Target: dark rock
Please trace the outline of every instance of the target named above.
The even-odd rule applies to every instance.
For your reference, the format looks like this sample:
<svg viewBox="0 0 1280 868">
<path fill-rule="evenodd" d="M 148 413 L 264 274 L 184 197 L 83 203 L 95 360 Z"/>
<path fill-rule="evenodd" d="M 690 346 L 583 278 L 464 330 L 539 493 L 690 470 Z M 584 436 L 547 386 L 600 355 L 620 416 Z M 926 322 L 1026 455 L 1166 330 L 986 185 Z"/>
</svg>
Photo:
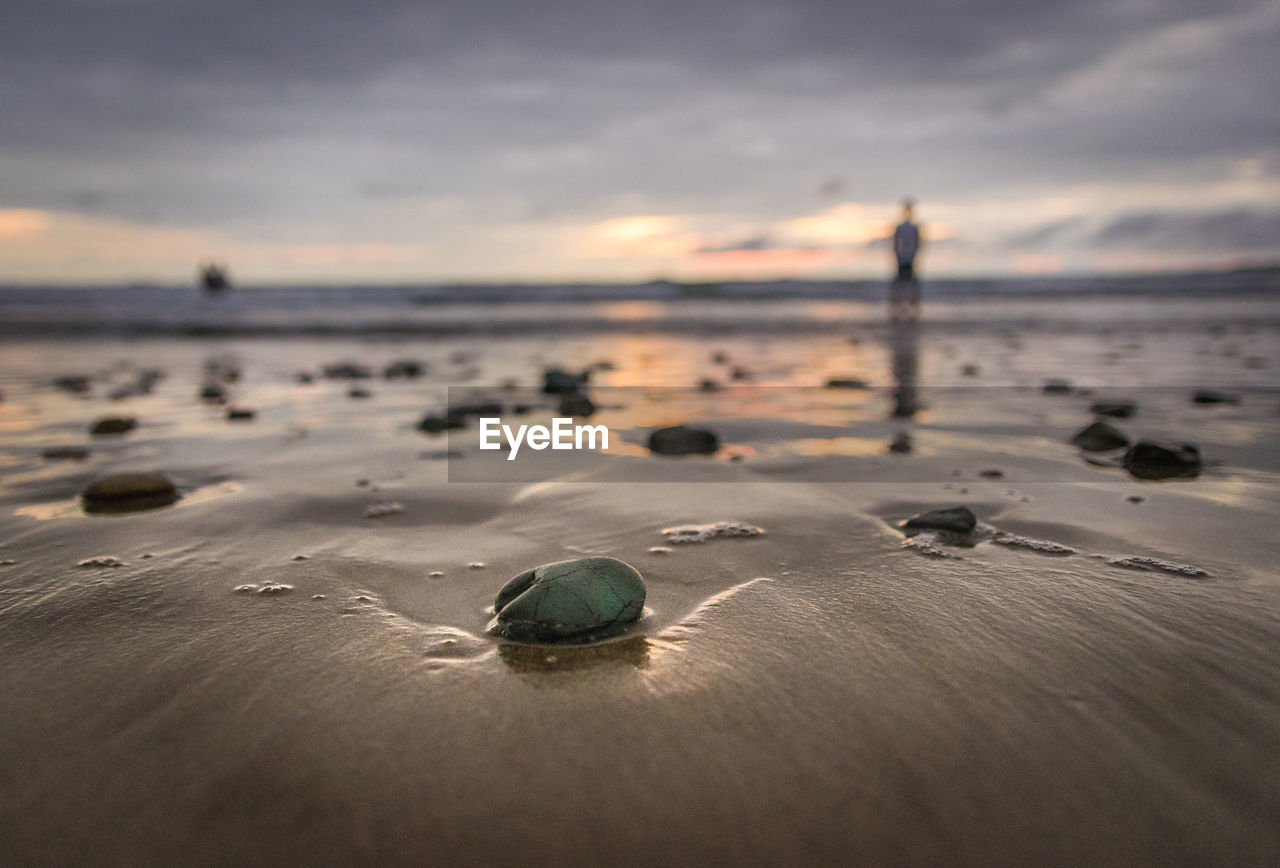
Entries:
<svg viewBox="0 0 1280 868">
<path fill-rule="evenodd" d="M 1130 444 L 1129 438 L 1122 432 L 1108 423 L 1099 421 L 1090 424 L 1072 436 L 1069 441 L 1083 450 L 1091 452 L 1100 452 L 1109 451 L 1125 447 Z"/>
<path fill-rule="evenodd" d="M 1043 393 L 1049 395 L 1062 395 L 1069 394 L 1072 390 L 1072 385 L 1069 381 L 1055 378 L 1047 380 L 1043 387 Z"/>
<path fill-rule="evenodd" d="M 426 370 L 420 361 L 409 359 L 403 359 L 391 362 L 384 368 L 383 375 L 385 379 L 414 379 L 422 376 Z"/>
<path fill-rule="evenodd" d="M 862 390 L 868 388 L 868 384 L 863 380 L 852 378 L 832 378 L 827 381 L 826 388 L 833 389 L 839 389 Z"/>
<path fill-rule="evenodd" d="M 219 404 L 225 403 L 227 397 L 225 389 L 221 386 L 217 384 L 207 384 L 202 387 L 198 397 L 203 401 L 210 403 Z"/>
<path fill-rule="evenodd" d="M 293 374 L 293 379 L 296 383 L 308 385 L 314 383 L 314 377 L 310 372 L 300 371 Z"/>
<path fill-rule="evenodd" d="M 642 616 L 646 594 L 643 578 L 634 567 L 611 557 L 590 557 L 582 559 L 545 564 L 519 574 L 506 583 L 496 596 L 494 606 L 496 616 L 490 626 L 492 631 L 511 639 L 530 642 L 585 641 L 615 633 Z"/>
<path fill-rule="evenodd" d="M 980 371 L 979 366 L 975 364 L 963 364 L 960 370 L 961 375 L 967 377 L 975 377 L 979 375 Z"/>
<path fill-rule="evenodd" d="M 699 384 L 699 391 L 708 393 L 721 391 L 725 388 L 721 384 L 714 380 L 708 379 L 702 379 Z"/>
<path fill-rule="evenodd" d="M 249 421 L 255 419 L 256 411 L 246 408 L 229 408 L 226 413 L 226 418 L 230 421 Z"/>
<path fill-rule="evenodd" d="M 1004 472 L 998 469 L 985 469 L 979 472 L 979 477 L 995 479 L 1003 478 Z"/>
<path fill-rule="evenodd" d="M 910 453 L 912 449 L 912 441 L 909 433 L 903 431 L 896 434 L 888 447 L 888 451 L 892 453 L 905 454 Z"/>
<path fill-rule="evenodd" d="M 1122 464 L 1132 476 L 1142 479 L 1195 478 L 1200 474 L 1203 465 L 1199 449 L 1193 444 L 1174 444 L 1143 440 L 1133 445 L 1124 455 Z"/>
<path fill-rule="evenodd" d="M 137 420 L 132 417 L 106 417 L 98 420 L 90 429 L 90 434 L 95 435 L 119 434 L 134 430 L 137 426 Z"/>
<path fill-rule="evenodd" d="M 348 390 L 348 397 L 357 400 L 372 398 L 372 392 L 366 389 L 356 387 Z"/>
<path fill-rule="evenodd" d="M 88 393 L 90 389 L 91 378 L 87 375 L 64 375 L 58 377 L 53 380 L 53 386 L 61 390 L 74 394 L 78 394 L 82 395 Z"/>
<path fill-rule="evenodd" d="M 67 446 L 63 447 L 53 447 L 42 450 L 41 457 L 48 460 L 72 460 L 79 461 L 87 459 L 90 453 L 88 448 L 76 446 Z"/>
<path fill-rule="evenodd" d="M 1137 410 L 1137 403 L 1130 401 L 1113 401 L 1109 402 L 1098 402 L 1091 405 L 1090 412 L 1096 415 L 1118 418 L 1130 418 Z"/>
<path fill-rule="evenodd" d="M 173 482 L 162 474 L 150 472 L 116 474 L 97 480 L 84 489 L 81 495 L 82 505 L 85 511 L 94 513 L 139 511 L 168 505 L 178 500 L 180 496 Z"/>
<path fill-rule="evenodd" d="M 443 414 L 428 414 L 418 423 L 417 429 L 426 433 L 437 434 L 447 430 L 460 429 L 466 427 L 466 415 L 458 414 L 450 410 Z"/>
<path fill-rule="evenodd" d="M 672 426 L 656 430 L 649 435 L 648 446 L 651 452 L 668 455 L 711 454 L 717 451 L 720 445 L 718 435 L 708 430 L 678 426 Z"/>
<path fill-rule="evenodd" d="M 559 369 L 549 369 L 544 372 L 542 392 L 549 394 L 570 394 L 579 392 L 587 379 L 586 375 L 572 374 Z"/>
<path fill-rule="evenodd" d="M 559 415 L 575 417 L 589 417 L 596 411 L 596 407 L 587 396 L 580 394 L 568 394 L 561 397 L 558 409 Z"/>
<path fill-rule="evenodd" d="M 712 353 L 711 357 L 711 361 L 716 364 L 724 364 L 728 362 L 728 357 L 726 353 L 722 351 L 717 351 Z"/>
<path fill-rule="evenodd" d="M 909 532 L 917 532 L 925 530 L 940 530 L 958 533 L 968 533 L 976 527 L 977 519 L 972 510 L 963 506 L 929 510 L 918 514 L 906 520 L 900 525 L 903 530 Z"/>
<path fill-rule="evenodd" d="M 344 361 L 325 365 L 322 369 L 324 376 L 329 379 L 368 379 L 372 377 L 372 370 L 366 366 L 350 361 Z"/>
<path fill-rule="evenodd" d="M 753 374 L 748 368 L 738 366 L 731 369 L 730 378 L 735 381 L 748 381 L 753 379 Z"/>
<path fill-rule="evenodd" d="M 1206 389 L 1201 389 L 1194 392 L 1192 396 L 1192 402 L 1198 404 L 1239 404 L 1240 401 L 1239 396 Z"/>
</svg>

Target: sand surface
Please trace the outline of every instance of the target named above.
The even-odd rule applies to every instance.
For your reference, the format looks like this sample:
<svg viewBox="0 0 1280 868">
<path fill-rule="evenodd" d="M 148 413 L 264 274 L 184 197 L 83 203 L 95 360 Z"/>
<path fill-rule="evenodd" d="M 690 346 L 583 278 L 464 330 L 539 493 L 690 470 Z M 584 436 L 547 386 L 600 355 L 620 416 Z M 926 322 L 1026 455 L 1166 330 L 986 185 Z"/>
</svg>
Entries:
<svg viewBox="0 0 1280 868">
<path fill-rule="evenodd" d="M 1269 387 L 1280 360 L 1275 324 L 1245 320 L 1156 330 L 1137 321 L 1111 329 L 921 328 L 911 334 L 866 324 L 850 334 L 682 336 L 647 334 L 452 340 L 13 340 L 0 347 L 0 696 L 6 697 L 0 730 L 0 864 L 565 864 L 1238 865 L 1280 862 L 1280 593 L 1274 528 L 1280 512 L 1280 397 Z M 565 457 L 513 482 L 499 456 L 478 454 L 474 429 L 431 438 L 413 426 L 455 386 L 536 385 L 545 364 L 577 368 L 608 359 L 614 368 L 592 376 L 620 449 L 581 463 Z M 517 645 L 484 634 L 496 589 L 530 565 L 601 553 L 635 564 L 648 584 L 647 616 L 621 639 L 590 647 Z M 1207 465 L 1198 479 L 1148 483 L 1086 462 L 1065 439 L 1091 419 L 1087 406 L 1106 394 L 1136 398 L 1140 414 L 1116 423 L 1130 433 L 1199 443 Z M 895 523 L 924 508 L 962 504 L 1021 544 L 939 549 L 944 558 L 907 547 Z M 162 470 L 184 493 L 177 505 L 133 514 L 86 516 L 76 496 L 93 478 L 123 470 Z M 359 382 L 373 397 L 351 399 L 348 381 L 294 382 L 292 374 L 347 358 L 380 367 L 398 357 L 428 362 L 425 379 Z M 681 421 L 713 425 L 728 444 L 716 458 L 651 458 L 641 448 L 648 429 Z M 235 424 L 196 397 L 209 359 L 241 369 L 231 402 L 258 410 L 254 420 Z M 750 522 L 764 535 L 668 546 L 663 528 L 723 520 Z M 107 399 L 143 366 L 167 372 L 149 395 Z M 136 415 L 137 430 L 105 439 L 85 433 L 96 417 Z M 1201 384 L 1233 389 L 1240 403 L 1197 407 L 1188 397 Z M 926 407 L 909 420 L 890 417 L 904 377 Z M 50 381 L 71 372 L 93 375 L 88 395 L 66 394 Z M 44 461 L 42 448 L 88 445 L 87 461 Z M 1094 394 L 1043 395 L 1043 380 L 1057 375 Z M 828 377 L 862 377 L 869 391 L 822 389 Z M 727 386 L 711 396 L 688 389 L 707 376 Z M 890 454 L 887 444 L 906 430 L 913 452 Z M 110 555 L 120 566 L 77 566 Z"/>
</svg>

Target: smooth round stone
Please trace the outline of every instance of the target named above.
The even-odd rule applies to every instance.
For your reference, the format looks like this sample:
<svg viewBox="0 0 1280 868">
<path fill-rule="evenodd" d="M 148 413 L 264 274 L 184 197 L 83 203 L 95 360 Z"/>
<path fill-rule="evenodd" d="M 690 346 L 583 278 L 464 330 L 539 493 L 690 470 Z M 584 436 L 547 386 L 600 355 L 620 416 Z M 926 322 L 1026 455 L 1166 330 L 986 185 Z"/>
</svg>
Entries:
<svg viewBox="0 0 1280 868">
<path fill-rule="evenodd" d="M 717 451 L 720 445 L 718 435 L 709 430 L 677 426 L 673 426 L 652 431 L 648 440 L 648 448 L 654 453 L 670 455 L 701 454 L 711 454 Z"/>
<path fill-rule="evenodd" d="M 1103 452 L 1127 447 L 1130 443 L 1128 437 L 1118 429 L 1105 422 L 1098 421 L 1090 424 L 1078 432 L 1071 438 L 1070 442 L 1085 451 L 1096 452 Z"/>
<path fill-rule="evenodd" d="M 129 417 L 105 417 L 97 421 L 90 429 L 90 434 L 94 435 L 113 434 L 121 434 L 132 430 L 137 427 L 136 419 Z"/>
<path fill-rule="evenodd" d="M 172 481 L 161 473 L 122 473 L 104 477 L 92 483 L 84 489 L 81 496 L 84 509 L 88 512 L 127 512 L 143 510 L 169 505 L 179 499 L 180 495 Z"/>
<path fill-rule="evenodd" d="M 573 639 L 586 640 L 609 634 L 639 618 L 643 610 L 646 593 L 641 573 L 627 563 L 610 557 L 591 557 L 541 565 L 515 576 L 498 592 L 494 605 L 496 616 L 489 629 L 510 639 L 533 642 L 554 642 Z"/>
<path fill-rule="evenodd" d="M 1178 444 L 1144 440 L 1133 445 L 1124 455 L 1123 466 L 1133 477 L 1143 479 L 1194 478 L 1200 474 L 1203 465 L 1200 451 L 1195 445 L 1186 443 Z"/>
</svg>

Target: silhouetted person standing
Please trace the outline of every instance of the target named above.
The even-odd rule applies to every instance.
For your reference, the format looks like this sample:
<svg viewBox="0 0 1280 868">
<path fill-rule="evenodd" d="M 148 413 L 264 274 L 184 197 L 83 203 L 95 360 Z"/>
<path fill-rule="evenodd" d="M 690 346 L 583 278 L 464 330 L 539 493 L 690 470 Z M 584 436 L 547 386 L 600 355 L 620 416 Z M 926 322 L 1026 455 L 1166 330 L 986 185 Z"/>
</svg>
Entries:
<svg viewBox="0 0 1280 868">
<path fill-rule="evenodd" d="M 909 198 L 903 200 L 903 221 L 896 227 L 893 238 L 893 245 L 898 267 L 897 280 L 915 280 L 914 261 L 921 245 L 920 228 L 912 221 L 913 201 Z"/>
</svg>

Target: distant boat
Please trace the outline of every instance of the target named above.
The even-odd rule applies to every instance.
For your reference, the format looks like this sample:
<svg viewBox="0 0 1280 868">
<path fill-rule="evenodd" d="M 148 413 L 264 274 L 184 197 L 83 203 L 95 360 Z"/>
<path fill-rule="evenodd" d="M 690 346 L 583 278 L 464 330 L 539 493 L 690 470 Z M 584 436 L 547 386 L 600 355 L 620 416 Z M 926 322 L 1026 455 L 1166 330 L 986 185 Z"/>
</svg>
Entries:
<svg viewBox="0 0 1280 868">
<path fill-rule="evenodd" d="M 199 272 L 201 285 L 208 293 L 219 293 L 230 288 L 231 284 L 226 267 L 215 263 L 207 263 L 200 267 Z"/>
</svg>

